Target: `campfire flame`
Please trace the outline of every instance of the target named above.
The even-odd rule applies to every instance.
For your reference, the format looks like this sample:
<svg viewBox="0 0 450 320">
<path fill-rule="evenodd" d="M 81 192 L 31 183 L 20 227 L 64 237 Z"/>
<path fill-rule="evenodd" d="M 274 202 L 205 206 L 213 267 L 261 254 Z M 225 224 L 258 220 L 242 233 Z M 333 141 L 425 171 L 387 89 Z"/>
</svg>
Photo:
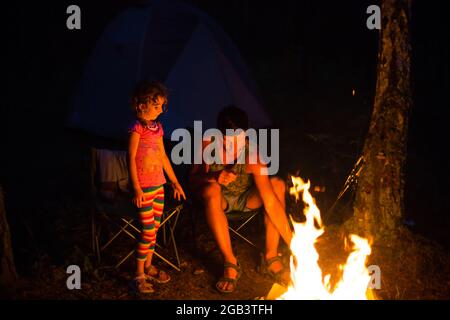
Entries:
<svg viewBox="0 0 450 320">
<path fill-rule="evenodd" d="M 320 236 L 324 233 L 324 229 L 319 211 L 314 199 L 309 192 L 310 182 L 305 182 L 299 177 L 292 177 L 293 187 L 290 188 L 290 194 L 295 196 L 298 201 L 302 192 L 302 199 L 305 204 L 304 214 L 306 218 L 305 223 L 298 223 L 293 221 L 294 233 L 290 246 L 292 254 L 290 261 L 291 279 L 291 284 L 284 293 L 278 296 L 277 299 L 290 300 L 310 299 L 333 300 L 350 299 L 363 300 L 371 298 L 371 294 L 368 289 L 368 285 L 371 277 L 365 264 L 367 256 L 371 254 L 371 248 L 367 239 L 362 238 L 356 235 L 350 235 L 350 239 L 353 244 L 352 251 L 348 257 L 345 265 L 340 265 L 342 272 L 342 277 L 332 289 L 330 283 L 330 275 L 322 276 L 322 271 L 318 264 L 319 255 L 314 246 Z"/>
</svg>

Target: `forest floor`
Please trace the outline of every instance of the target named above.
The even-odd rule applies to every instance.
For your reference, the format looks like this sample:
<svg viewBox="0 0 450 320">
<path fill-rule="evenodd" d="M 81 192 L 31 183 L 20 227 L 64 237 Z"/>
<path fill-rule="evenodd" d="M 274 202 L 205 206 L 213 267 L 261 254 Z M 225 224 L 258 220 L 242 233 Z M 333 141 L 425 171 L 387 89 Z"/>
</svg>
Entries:
<svg viewBox="0 0 450 320">
<path fill-rule="evenodd" d="M 243 274 L 238 283 L 236 291 L 230 294 L 219 293 L 215 288 L 215 284 L 222 272 L 222 258 L 205 223 L 200 222 L 198 226 L 196 240 L 192 242 L 192 235 L 186 228 L 189 224 L 188 218 L 182 218 L 179 222 L 177 236 L 181 261 L 181 272 L 176 271 L 155 257 L 156 264 L 171 275 L 171 281 L 166 284 L 154 285 L 156 292 L 145 295 L 136 295 L 129 287 L 134 268 L 134 259 L 128 259 L 118 270 L 111 266 L 134 246 L 134 242 L 127 236 L 118 237 L 113 247 L 104 250 L 102 264 L 98 264 L 94 256 L 89 249 L 89 221 L 80 217 L 74 217 L 73 221 L 79 221 L 71 226 L 72 233 L 78 239 L 65 251 L 65 264 L 53 264 L 48 256 L 44 256 L 34 264 L 33 275 L 23 280 L 21 290 L 16 298 L 23 299 L 58 299 L 128 300 L 141 299 L 164 300 L 251 300 L 266 297 L 274 282 L 261 272 L 261 251 L 238 239 L 233 237 L 233 246 L 243 270 Z M 374 243 L 372 247 L 373 253 L 369 258 L 368 265 L 379 265 L 381 273 L 381 288 L 374 291 L 377 299 L 450 299 L 450 254 L 436 244 L 406 231 L 397 243 L 388 245 Z M 344 246 L 344 239 L 347 235 L 337 225 L 330 225 L 320 238 L 316 246 L 319 256 L 319 264 L 324 274 L 331 274 L 332 285 L 341 275 L 338 265 L 344 263 L 349 253 Z M 66 269 L 69 264 L 79 265 L 82 271 L 81 290 L 68 290 L 66 284 L 68 276 Z M 260 224 L 254 224 L 245 230 L 251 239 L 260 247 L 264 244 Z M 280 246 L 284 264 L 289 266 L 289 255 L 286 246 Z M 173 251 L 162 249 L 164 253 L 174 261 Z"/>
</svg>

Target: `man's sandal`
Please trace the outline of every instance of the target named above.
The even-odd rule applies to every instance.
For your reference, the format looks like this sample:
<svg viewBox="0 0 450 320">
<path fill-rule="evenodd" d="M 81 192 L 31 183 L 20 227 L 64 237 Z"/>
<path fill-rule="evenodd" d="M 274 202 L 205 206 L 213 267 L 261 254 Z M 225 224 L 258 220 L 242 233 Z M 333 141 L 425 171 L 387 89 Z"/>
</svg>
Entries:
<svg viewBox="0 0 450 320">
<path fill-rule="evenodd" d="M 164 284 L 170 281 L 171 277 L 164 271 L 155 267 L 156 266 L 149 266 L 151 267 L 145 269 L 145 276 L 147 280 L 156 282 L 156 283 L 160 284 Z M 156 272 L 157 273 L 151 273 L 150 271 L 152 270 Z"/>
<path fill-rule="evenodd" d="M 152 293 L 155 292 L 151 283 L 146 282 L 146 278 L 143 274 L 142 276 L 137 276 L 132 280 L 131 284 L 131 288 L 134 292 L 142 294 Z"/>
<path fill-rule="evenodd" d="M 242 272 L 241 268 L 238 262 L 235 264 L 229 262 L 225 262 L 224 265 L 224 270 L 227 268 L 231 268 L 236 270 L 237 272 L 236 278 L 232 278 L 226 277 L 224 276 L 220 278 L 216 284 L 216 288 L 219 292 L 224 293 L 231 293 L 235 291 L 237 286 L 237 282 L 241 276 Z M 224 283 L 224 282 L 228 284 L 232 284 L 232 289 L 230 290 L 226 290 L 222 289 L 219 285 L 219 283 Z"/>
<path fill-rule="evenodd" d="M 278 255 L 264 261 L 265 266 L 264 270 L 266 274 L 276 282 L 286 287 L 290 284 L 290 278 L 289 280 L 283 279 L 283 276 L 287 271 L 280 257 Z M 282 268 L 279 271 L 275 272 L 271 270 L 270 271 L 270 267 L 274 262 L 279 262 L 282 264 Z"/>
</svg>

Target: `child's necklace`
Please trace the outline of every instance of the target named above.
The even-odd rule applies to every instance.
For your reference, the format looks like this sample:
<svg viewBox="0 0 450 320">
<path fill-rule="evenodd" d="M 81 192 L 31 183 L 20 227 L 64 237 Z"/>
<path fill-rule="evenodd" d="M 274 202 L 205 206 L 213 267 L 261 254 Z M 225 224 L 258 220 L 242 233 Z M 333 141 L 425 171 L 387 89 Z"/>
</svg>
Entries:
<svg viewBox="0 0 450 320">
<path fill-rule="evenodd" d="M 148 129 L 152 129 L 153 130 L 157 128 L 157 126 L 158 126 L 156 121 L 148 121 L 146 126 Z"/>
</svg>

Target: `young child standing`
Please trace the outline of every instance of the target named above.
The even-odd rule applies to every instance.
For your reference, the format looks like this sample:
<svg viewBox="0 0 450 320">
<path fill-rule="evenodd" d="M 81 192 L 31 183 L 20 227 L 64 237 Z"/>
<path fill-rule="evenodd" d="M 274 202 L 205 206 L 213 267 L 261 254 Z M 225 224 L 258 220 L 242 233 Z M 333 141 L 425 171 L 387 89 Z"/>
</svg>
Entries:
<svg viewBox="0 0 450 320">
<path fill-rule="evenodd" d="M 165 151 L 163 141 L 163 129 L 161 123 L 157 121 L 158 116 L 164 111 L 167 104 L 167 90 L 161 83 L 154 81 L 146 81 L 138 84 L 132 96 L 132 108 L 136 116 L 136 120 L 132 125 L 129 131 L 129 167 L 131 183 L 134 191 L 133 202 L 139 210 L 139 215 L 142 228 L 141 238 L 138 243 L 136 260 L 137 264 L 136 273 L 133 283 L 136 290 L 141 293 L 149 293 L 154 292 L 151 282 L 164 283 L 170 281 L 170 275 L 152 265 L 152 258 L 156 242 L 156 237 L 163 211 L 164 201 L 164 194 L 165 172 L 172 183 L 175 198 L 179 200 L 185 197 L 184 191 L 178 181 Z"/>
</svg>

